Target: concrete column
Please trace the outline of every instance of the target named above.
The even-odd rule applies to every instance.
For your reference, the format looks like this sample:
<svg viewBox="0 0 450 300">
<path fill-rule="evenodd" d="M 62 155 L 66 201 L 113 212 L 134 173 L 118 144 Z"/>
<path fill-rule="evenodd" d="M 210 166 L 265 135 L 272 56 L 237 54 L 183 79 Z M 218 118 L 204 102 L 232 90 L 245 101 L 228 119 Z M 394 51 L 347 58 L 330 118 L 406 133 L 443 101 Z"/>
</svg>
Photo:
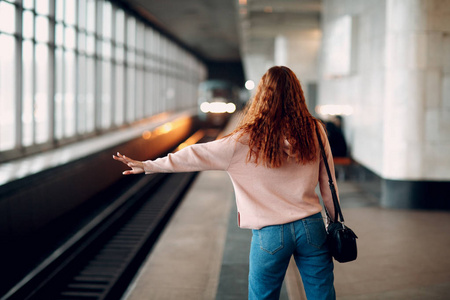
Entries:
<svg viewBox="0 0 450 300">
<path fill-rule="evenodd" d="M 438 199 L 448 196 L 450 177 L 450 105 L 450 78 L 449 74 L 450 66 L 450 1 L 408 0 L 386 0 L 386 68 L 385 77 L 383 162 L 382 175 L 385 179 L 382 196 L 382 205 L 389 207 L 450 207 L 450 205 Z"/>
<path fill-rule="evenodd" d="M 288 62 L 288 50 L 288 42 L 286 37 L 281 35 L 279 35 L 275 38 L 274 55 L 274 64 L 276 65 L 287 66 Z"/>
<path fill-rule="evenodd" d="M 354 159 L 380 177 L 382 182 L 381 205 L 388 207 L 413 208 L 450 208 L 448 197 L 450 190 L 450 117 L 450 0 L 371 0 L 359 1 L 337 0 L 324 0 L 322 18 L 323 33 L 319 98 L 319 104 L 347 104 L 353 106 L 353 114 L 345 118 L 345 134 Z M 330 70 L 336 70 L 332 64 L 336 62 L 336 41 L 343 40 L 338 33 L 350 35 L 352 42 L 351 61 L 356 63 L 349 74 L 330 74 Z M 338 31 L 340 21 L 348 16 L 357 21 L 357 26 L 351 30 Z"/>
<path fill-rule="evenodd" d="M 315 103 L 315 99 L 309 99 L 314 95 L 308 95 L 309 85 L 316 84 L 318 77 L 318 57 L 321 40 L 321 32 L 317 29 L 313 29 L 309 30 L 300 30 L 291 32 L 276 36 L 274 43 L 274 64 L 287 66 L 295 72 L 301 82 L 308 104 Z M 312 104 L 310 109 L 313 109 Z"/>
</svg>

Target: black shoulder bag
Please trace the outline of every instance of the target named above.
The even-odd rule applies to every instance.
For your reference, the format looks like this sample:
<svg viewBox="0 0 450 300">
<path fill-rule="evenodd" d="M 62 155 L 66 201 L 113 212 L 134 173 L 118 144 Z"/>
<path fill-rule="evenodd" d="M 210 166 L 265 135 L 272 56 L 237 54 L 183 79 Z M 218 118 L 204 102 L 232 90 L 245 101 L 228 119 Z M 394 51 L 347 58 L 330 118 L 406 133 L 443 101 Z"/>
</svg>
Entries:
<svg viewBox="0 0 450 300">
<path fill-rule="evenodd" d="M 342 263 L 352 261 L 357 258 L 357 247 L 356 242 L 357 236 L 350 228 L 344 225 L 344 220 L 331 174 L 324 148 L 317 125 L 316 126 L 316 132 L 321 150 L 322 157 L 325 164 L 329 180 L 329 186 L 331 191 L 334 207 L 334 213 L 335 219 L 333 220 L 330 216 L 324 204 L 324 206 L 327 216 L 331 221 L 327 229 L 327 240 L 330 251 L 335 260 Z M 338 219 L 339 216 L 340 222 Z"/>
</svg>

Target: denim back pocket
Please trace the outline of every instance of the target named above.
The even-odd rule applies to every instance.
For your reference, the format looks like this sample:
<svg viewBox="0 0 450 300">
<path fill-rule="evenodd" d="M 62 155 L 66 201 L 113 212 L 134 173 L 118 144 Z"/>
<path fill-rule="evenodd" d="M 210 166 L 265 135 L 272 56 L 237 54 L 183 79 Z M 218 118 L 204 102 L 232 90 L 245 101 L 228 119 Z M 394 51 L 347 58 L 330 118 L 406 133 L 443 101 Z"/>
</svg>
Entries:
<svg viewBox="0 0 450 300">
<path fill-rule="evenodd" d="M 321 248 L 326 242 L 327 238 L 327 235 L 324 223 L 322 218 L 307 218 L 303 220 L 303 224 L 306 232 L 308 244 L 317 248 Z"/>
<path fill-rule="evenodd" d="M 274 225 L 270 226 L 264 227 L 258 230 L 255 230 L 259 236 L 260 248 L 270 254 L 274 254 L 283 248 L 283 225 Z"/>
</svg>

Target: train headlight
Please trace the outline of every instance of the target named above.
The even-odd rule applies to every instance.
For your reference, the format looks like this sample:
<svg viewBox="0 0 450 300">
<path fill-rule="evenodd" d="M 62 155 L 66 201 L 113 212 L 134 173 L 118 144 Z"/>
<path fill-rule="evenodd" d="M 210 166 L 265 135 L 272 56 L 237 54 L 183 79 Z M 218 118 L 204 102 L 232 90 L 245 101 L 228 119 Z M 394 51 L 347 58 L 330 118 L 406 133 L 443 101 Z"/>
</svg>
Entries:
<svg viewBox="0 0 450 300">
<path fill-rule="evenodd" d="M 210 110 L 210 103 L 206 102 L 202 102 L 204 103 L 201 103 L 200 108 L 200 110 L 204 113 L 208 113 Z"/>
<path fill-rule="evenodd" d="M 235 112 L 237 106 L 233 103 L 215 102 L 210 103 L 206 102 L 202 102 L 200 106 L 200 110 L 204 113 L 231 113 Z"/>
<path fill-rule="evenodd" d="M 226 104 L 227 108 L 227 112 L 230 113 L 234 113 L 236 109 L 236 105 L 233 103 L 228 103 Z"/>
</svg>

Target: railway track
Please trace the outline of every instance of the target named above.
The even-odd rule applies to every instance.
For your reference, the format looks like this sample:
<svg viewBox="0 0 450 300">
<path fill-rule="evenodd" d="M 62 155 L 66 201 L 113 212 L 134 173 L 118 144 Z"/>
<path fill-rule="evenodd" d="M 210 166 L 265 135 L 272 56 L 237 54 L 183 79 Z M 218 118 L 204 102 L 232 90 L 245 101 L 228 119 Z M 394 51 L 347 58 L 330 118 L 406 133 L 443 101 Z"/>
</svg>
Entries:
<svg viewBox="0 0 450 300">
<path fill-rule="evenodd" d="M 163 228 L 195 177 L 197 173 L 176 173 L 174 174 L 156 174 L 143 176 L 105 209 L 62 245 L 3 296 L 0 300 L 25 299 L 44 299 L 48 300 L 57 299 L 120 299 L 132 279 L 149 252 Z M 187 140 L 191 143 L 198 141 L 205 142 L 216 138 L 217 132 L 197 133 Z"/>
</svg>

